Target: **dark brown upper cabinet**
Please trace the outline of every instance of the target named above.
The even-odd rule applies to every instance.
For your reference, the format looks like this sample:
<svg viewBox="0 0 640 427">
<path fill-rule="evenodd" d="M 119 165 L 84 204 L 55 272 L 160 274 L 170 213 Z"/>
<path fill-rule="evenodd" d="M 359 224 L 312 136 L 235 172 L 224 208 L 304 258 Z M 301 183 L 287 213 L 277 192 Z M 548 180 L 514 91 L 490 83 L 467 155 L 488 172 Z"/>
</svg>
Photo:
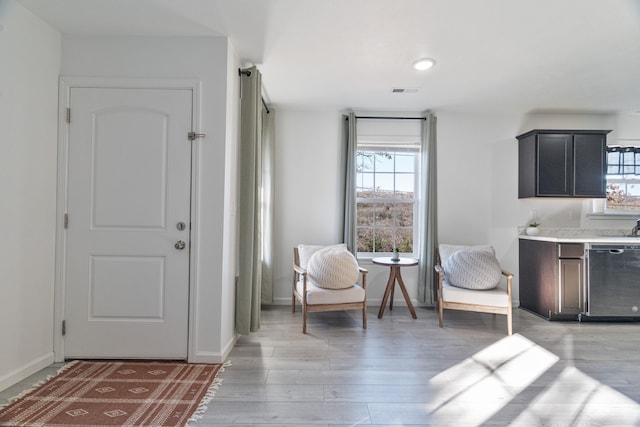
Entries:
<svg viewBox="0 0 640 427">
<path fill-rule="evenodd" d="M 517 136 L 519 147 L 519 169 L 518 198 L 541 197 L 580 198 L 606 198 L 606 136 L 611 130 L 546 130 L 536 129 Z"/>
</svg>

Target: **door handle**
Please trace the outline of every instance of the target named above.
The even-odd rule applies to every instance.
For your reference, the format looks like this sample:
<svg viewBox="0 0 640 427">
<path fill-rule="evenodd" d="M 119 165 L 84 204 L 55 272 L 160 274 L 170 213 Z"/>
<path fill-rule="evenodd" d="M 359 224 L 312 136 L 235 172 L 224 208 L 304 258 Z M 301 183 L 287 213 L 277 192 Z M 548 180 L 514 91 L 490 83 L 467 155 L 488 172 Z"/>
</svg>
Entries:
<svg viewBox="0 0 640 427">
<path fill-rule="evenodd" d="M 180 240 L 179 241 L 175 243 L 174 247 L 179 250 L 183 250 L 186 246 L 186 243 L 184 241 Z"/>
</svg>

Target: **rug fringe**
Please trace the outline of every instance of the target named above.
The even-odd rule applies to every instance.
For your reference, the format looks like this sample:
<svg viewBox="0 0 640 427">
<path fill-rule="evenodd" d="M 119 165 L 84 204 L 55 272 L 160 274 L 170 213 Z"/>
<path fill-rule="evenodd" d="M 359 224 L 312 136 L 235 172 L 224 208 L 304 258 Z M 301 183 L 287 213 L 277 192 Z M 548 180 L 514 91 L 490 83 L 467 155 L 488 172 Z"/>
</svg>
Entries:
<svg viewBox="0 0 640 427">
<path fill-rule="evenodd" d="M 0 404 L 0 410 L 1 410 L 23 397 L 34 391 L 39 387 L 43 385 L 56 376 L 69 369 L 74 365 L 78 363 L 78 360 L 74 360 L 64 365 L 59 368 L 55 375 L 48 375 L 46 378 L 36 382 L 29 388 L 21 392 L 17 395 L 9 398 L 5 404 Z"/>
<path fill-rule="evenodd" d="M 185 425 L 185 427 L 190 427 L 192 422 L 196 422 L 202 418 L 204 414 L 208 409 L 208 405 L 215 396 L 216 393 L 223 381 L 223 380 L 217 377 L 218 374 L 225 371 L 225 368 L 232 366 L 231 361 L 225 361 L 222 365 L 216 374 L 216 376 L 195 411 L 189 419 Z"/>
</svg>

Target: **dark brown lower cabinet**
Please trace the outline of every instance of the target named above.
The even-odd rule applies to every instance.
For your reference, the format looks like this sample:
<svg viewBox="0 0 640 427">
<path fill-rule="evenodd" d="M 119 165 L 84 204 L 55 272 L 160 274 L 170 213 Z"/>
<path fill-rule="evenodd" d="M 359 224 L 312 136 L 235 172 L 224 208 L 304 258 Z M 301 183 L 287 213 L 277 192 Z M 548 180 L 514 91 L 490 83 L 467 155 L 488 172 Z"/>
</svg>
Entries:
<svg viewBox="0 0 640 427">
<path fill-rule="evenodd" d="M 519 285 L 520 307 L 528 310 L 550 320 L 566 320 L 577 319 L 579 314 L 584 311 L 584 245 L 580 243 L 560 243 L 521 239 L 519 243 Z"/>
<path fill-rule="evenodd" d="M 568 315 L 573 317 L 580 313 L 584 312 L 584 259 L 561 259 L 559 261 L 559 277 L 558 300 L 557 307 L 559 315 Z"/>
</svg>

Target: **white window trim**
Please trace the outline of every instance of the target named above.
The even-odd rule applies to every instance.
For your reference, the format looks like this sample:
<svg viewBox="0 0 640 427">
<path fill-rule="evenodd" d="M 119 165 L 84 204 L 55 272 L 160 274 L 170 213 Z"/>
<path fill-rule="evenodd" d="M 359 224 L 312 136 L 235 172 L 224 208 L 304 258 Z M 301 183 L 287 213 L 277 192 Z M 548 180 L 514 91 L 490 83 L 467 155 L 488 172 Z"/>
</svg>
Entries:
<svg viewBox="0 0 640 427">
<path fill-rule="evenodd" d="M 389 144 L 388 140 L 401 141 L 401 138 L 383 137 L 387 144 L 371 144 L 370 136 L 366 142 L 360 143 L 357 146 L 356 151 L 373 151 L 380 152 L 391 151 L 401 153 L 412 152 L 415 154 L 414 159 L 414 197 L 411 199 L 386 199 L 364 198 L 356 197 L 356 203 L 363 201 L 382 201 L 392 203 L 406 201 L 411 201 L 413 204 L 413 253 L 401 253 L 401 256 L 412 257 L 418 257 L 416 244 L 421 227 L 417 220 L 419 213 L 419 204 L 422 201 L 416 196 L 419 194 L 420 172 L 420 148 L 414 144 Z M 392 256 L 392 252 L 357 252 L 358 259 L 369 260 L 376 257 Z M 356 229 L 360 228 L 356 224 Z M 415 139 L 410 140 L 415 142 Z M 408 140 L 403 142 L 410 142 Z"/>
<path fill-rule="evenodd" d="M 638 218 L 640 215 L 640 209 L 634 210 L 626 210 L 606 209 L 607 202 L 605 199 L 604 204 L 605 207 L 603 212 L 596 212 L 592 214 L 587 214 L 588 217 L 594 219 L 621 219 Z M 640 185 L 640 178 L 607 178 L 607 188 L 610 183 L 619 183 L 624 185 L 631 184 L 636 184 Z M 637 175 L 629 175 L 634 177 Z M 625 176 L 623 175 L 615 175 L 618 176 Z"/>
<path fill-rule="evenodd" d="M 623 220 L 636 219 L 640 217 L 640 210 L 612 210 L 606 209 L 606 198 L 603 203 L 605 207 L 603 212 L 597 212 L 587 213 L 586 217 L 593 220 Z M 631 178 L 637 176 L 635 175 L 610 174 L 606 174 L 606 183 L 607 187 L 611 183 L 620 183 L 625 185 L 629 183 L 633 183 L 640 184 L 640 178 Z M 614 145 L 617 147 L 637 147 L 640 140 L 625 140 L 625 145 Z M 617 178 L 609 178 L 610 175 Z M 623 178 L 628 175 L 630 178 Z"/>
<path fill-rule="evenodd" d="M 606 211 L 604 212 L 599 212 L 587 213 L 586 217 L 592 220 L 623 220 L 636 219 L 640 218 L 640 211 Z"/>
</svg>

